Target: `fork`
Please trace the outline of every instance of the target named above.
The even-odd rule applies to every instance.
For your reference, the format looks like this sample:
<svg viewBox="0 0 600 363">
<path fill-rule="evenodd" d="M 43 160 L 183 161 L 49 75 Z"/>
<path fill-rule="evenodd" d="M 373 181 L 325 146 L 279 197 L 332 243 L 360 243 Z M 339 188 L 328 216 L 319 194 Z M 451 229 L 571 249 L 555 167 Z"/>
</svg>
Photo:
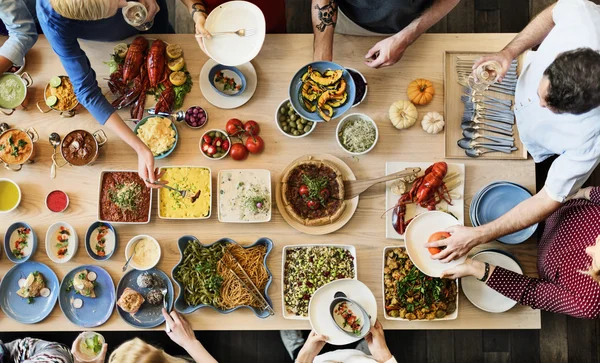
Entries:
<svg viewBox="0 0 600 363">
<path fill-rule="evenodd" d="M 185 198 L 187 194 L 187 191 L 185 190 L 179 190 L 172 187 L 166 184 L 159 181 L 151 182 L 150 180 L 146 179 L 146 183 L 147 182 L 151 184 L 158 185 L 180 194 L 182 198 Z"/>
<path fill-rule="evenodd" d="M 210 34 L 212 35 L 216 35 L 231 34 L 235 34 L 241 37 L 247 37 L 252 36 L 256 34 L 256 30 L 253 28 L 250 28 L 246 29 L 239 29 L 235 31 L 231 31 L 215 32 Z"/>
<path fill-rule="evenodd" d="M 163 296 L 163 306 L 165 310 L 169 313 L 168 306 L 167 298 L 166 298 L 168 291 L 165 287 L 161 291 L 161 292 Z M 170 327 L 169 326 L 168 322 L 165 318 L 165 326 L 166 324 L 165 331 L 168 333 L 172 331 Z"/>
</svg>

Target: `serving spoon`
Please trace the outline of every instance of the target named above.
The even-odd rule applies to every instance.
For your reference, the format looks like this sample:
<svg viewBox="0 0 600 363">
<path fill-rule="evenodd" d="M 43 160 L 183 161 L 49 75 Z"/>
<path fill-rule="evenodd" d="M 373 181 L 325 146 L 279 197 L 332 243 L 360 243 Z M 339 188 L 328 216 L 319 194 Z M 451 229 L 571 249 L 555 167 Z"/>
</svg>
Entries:
<svg viewBox="0 0 600 363">
<path fill-rule="evenodd" d="M 57 165 L 56 160 L 56 148 L 60 145 L 61 139 L 60 135 L 58 133 L 54 132 L 50 134 L 49 139 L 50 144 L 53 146 L 52 162 L 51 169 L 51 177 L 53 180 L 56 176 L 56 169 Z"/>
<path fill-rule="evenodd" d="M 405 170 L 398 172 L 385 176 L 373 179 L 361 180 L 348 180 L 344 181 L 344 190 L 345 188 L 344 199 L 347 200 L 352 199 L 368 189 L 372 186 L 379 183 L 386 182 L 392 180 L 398 179 L 402 177 L 413 175 L 421 171 L 421 168 L 406 168 Z"/>
<path fill-rule="evenodd" d="M 507 153 L 511 153 L 514 148 L 509 145 L 499 145 L 496 143 L 486 143 L 478 142 L 468 138 L 465 138 L 458 140 L 457 144 L 461 148 L 466 150 L 475 149 L 482 147 L 496 151 Z"/>
</svg>

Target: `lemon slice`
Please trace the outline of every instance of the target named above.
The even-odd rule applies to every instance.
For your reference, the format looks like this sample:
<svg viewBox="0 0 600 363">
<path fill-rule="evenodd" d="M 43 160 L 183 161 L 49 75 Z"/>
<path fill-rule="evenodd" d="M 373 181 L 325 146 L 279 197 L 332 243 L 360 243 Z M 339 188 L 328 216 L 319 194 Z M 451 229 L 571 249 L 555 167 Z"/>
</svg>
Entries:
<svg viewBox="0 0 600 363">
<path fill-rule="evenodd" d="M 401 180 L 396 180 L 398 181 L 393 182 L 391 186 L 391 190 L 393 194 L 400 196 L 405 193 L 407 189 L 406 184 L 405 182 Z"/>
<path fill-rule="evenodd" d="M 170 59 L 176 59 L 181 57 L 183 53 L 181 46 L 177 44 L 169 44 L 166 49 L 167 54 Z"/>
<path fill-rule="evenodd" d="M 177 71 L 170 74 L 169 81 L 175 86 L 179 86 L 183 85 L 186 81 L 187 77 L 185 73 L 181 71 Z"/>
<path fill-rule="evenodd" d="M 169 60 L 168 64 L 168 68 L 172 71 L 177 72 L 175 71 L 179 71 L 184 68 L 185 62 L 183 58 L 184 57 L 180 57 L 176 59 Z"/>
<path fill-rule="evenodd" d="M 56 96 L 52 95 L 46 98 L 46 104 L 50 107 L 51 107 L 57 104 L 58 100 Z"/>
<path fill-rule="evenodd" d="M 24 285 L 26 287 L 28 287 L 32 285 L 35 279 L 33 274 L 29 274 Z"/>
<path fill-rule="evenodd" d="M 124 57 L 125 59 L 128 49 L 128 45 L 124 43 L 118 43 L 113 49 L 114 54 L 118 57 L 123 59 Z"/>
<path fill-rule="evenodd" d="M 51 87 L 56 88 L 60 86 L 62 82 L 61 78 L 58 76 L 53 76 L 50 80 L 49 84 L 50 84 Z"/>
</svg>

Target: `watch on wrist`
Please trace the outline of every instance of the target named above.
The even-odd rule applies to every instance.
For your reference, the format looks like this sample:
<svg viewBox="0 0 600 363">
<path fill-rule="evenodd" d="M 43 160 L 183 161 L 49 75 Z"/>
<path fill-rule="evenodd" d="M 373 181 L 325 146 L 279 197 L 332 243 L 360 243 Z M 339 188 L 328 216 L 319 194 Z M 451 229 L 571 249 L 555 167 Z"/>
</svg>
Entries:
<svg viewBox="0 0 600 363">
<path fill-rule="evenodd" d="M 203 3 L 199 2 L 192 4 L 192 6 L 191 17 L 193 18 L 195 14 L 196 13 L 198 12 L 206 16 L 207 14 L 206 9 Z"/>
</svg>

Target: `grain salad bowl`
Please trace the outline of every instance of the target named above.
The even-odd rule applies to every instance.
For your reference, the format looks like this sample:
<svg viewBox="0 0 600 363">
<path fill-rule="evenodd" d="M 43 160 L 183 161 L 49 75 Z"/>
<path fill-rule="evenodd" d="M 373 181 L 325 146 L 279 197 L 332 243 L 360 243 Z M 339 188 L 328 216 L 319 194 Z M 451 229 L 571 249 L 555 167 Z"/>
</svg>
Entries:
<svg viewBox="0 0 600 363">
<path fill-rule="evenodd" d="M 374 148 L 378 141 L 378 129 L 375 121 L 368 116 L 363 114 L 358 113 L 354 113 L 346 116 L 338 123 L 336 130 L 336 140 L 339 146 L 345 151 L 351 155 L 356 156 L 367 154 L 369 152 Z M 342 133 L 346 127 L 353 123 L 358 122 L 356 121 L 363 120 L 367 122 L 368 125 L 371 125 L 375 132 L 375 136 L 372 144 L 363 150 L 357 151 L 350 150 L 348 146 L 343 141 Z"/>
</svg>

